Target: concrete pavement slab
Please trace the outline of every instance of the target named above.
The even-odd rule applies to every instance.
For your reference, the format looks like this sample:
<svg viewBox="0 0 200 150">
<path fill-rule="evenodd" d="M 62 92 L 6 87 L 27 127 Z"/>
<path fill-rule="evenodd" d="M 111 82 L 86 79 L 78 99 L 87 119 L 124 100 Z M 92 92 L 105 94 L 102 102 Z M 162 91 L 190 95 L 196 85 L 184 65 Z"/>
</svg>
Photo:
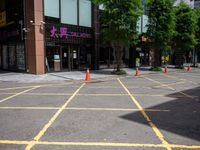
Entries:
<svg viewBox="0 0 200 150">
<path fill-rule="evenodd" d="M 152 148 L 136 147 L 109 147 L 99 146 L 101 147 L 95 146 L 89 146 L 91 147 L 85 146 L 54 146 L 50 145 L 52 146 L 49 146 L 45 145 L 47 146 L 41 145 L 37 145 L 32 149 L 35 150 L 166 150 L 163 148 Z"/>
</svg>

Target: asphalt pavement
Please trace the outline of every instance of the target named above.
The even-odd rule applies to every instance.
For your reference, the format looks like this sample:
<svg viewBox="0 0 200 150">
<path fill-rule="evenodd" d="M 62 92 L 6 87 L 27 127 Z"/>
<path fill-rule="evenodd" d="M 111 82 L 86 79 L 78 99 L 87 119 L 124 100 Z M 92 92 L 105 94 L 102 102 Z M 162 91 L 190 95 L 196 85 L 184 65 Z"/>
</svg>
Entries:
<svg viewBox="0 0 200 150">
<path fill-rule="evenodd" d="M 167 75 L 163 73 L 144 73 L 136 77 L 133 72 L 126 76 L 112 76 L 92 79 L 94 80 L 87 82 L 83 80 L 66 80 L 62 81 L 55 80 L 46 82 L 34 82 L 10 81 L 0 80 L 0 149 L 3 150 L 67 150 L 134 150 L 185 150 L 200 149 L 200 69 L 195 69 L 190 72 L 182 71 L 172 71 Z M 0 74 L 1 77 L 6 74 Z"/>
</svg>

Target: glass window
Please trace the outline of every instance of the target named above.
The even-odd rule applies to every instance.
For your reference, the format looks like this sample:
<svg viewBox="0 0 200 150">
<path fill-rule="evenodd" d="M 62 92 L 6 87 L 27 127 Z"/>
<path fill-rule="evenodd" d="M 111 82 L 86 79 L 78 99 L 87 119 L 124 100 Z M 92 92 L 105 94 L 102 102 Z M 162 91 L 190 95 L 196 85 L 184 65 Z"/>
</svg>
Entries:
<svg viewBox="0 0 200 150">
<path fill-rule="evenodd" d="M 89 0 L 79 0 L 79 25 L 82 26 L 91 27 L 91 18 L 92 20 L 91 13 L 91 1 Z"/>
<path fill-rule="evenodd" d="M 61 23 L 76 25 L 77 25 L 77 0 L 61 0 Z"/>
<path fill-rule="evenodd" d="M 59 18 L 59 0 L 44 0 L 44 15 L 47 16 L 52 17 Z"/>
</svg>

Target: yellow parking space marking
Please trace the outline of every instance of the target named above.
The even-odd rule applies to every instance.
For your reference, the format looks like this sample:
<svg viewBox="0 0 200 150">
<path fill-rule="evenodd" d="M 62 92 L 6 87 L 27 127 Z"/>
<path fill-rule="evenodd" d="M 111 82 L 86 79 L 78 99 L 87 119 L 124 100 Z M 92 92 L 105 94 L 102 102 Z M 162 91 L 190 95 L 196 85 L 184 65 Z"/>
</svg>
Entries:
<svg viewBox="0 0 200 150">
<path fill-rule="evenodd" d="M 45 84 L 41 85 L 43 84 L 39 85 L 27 86 L 14 87 L 10 88 L 0 88 L 0 91 L 9 90 L 14 90 L 28 88 L 37 87 L 35 86 L 44 87 L 48 87 L 48 86 L 52 87 L 56 86 L 54 87 L 59 86 L 63 86 L 73 84 L 71 83 L 63 83 L 61 84 Z"/>
<path fill-rule="evenodd" d="M 64 109 L 67 110 L 87 110 L 102 111 L 139 111 L 139 109 L 130 109 L 114 108 L 78 108 L 72 107 L 68 107 Z M 4 109 L 7 110 L 5 109 L 16 110 L 57 110 L 61 108 L 58 107 L 0 107 L 0 109 Z M 170 112 L 170 110 L 160 109 L 144 109 L 145 111 L 154 112 Z"/>
<path fill-rule="evenodd" d="M 156 83 L 160 84 L 161 86 L 165 85 L 164 86 L 166 85 L 166 87 L 170 89 L 174 89 L 175 91 L 175 89 L 169 86 L 160 82 L 147 77 L 144 77 L 144 78 L 153 82 Z M 191 99 L 195 100 L 196 96 L 192 96 L 181 91 L 177 91 L 177 93 L 179 93 L 185 96 L 186 97 L 190 98 Z"/>
<path fill-rule="evenodd" d="M 169 78 L 176 79 L 182 81 L 189 82 L 193 84 L 197 85 L 199 84 L 192 81 L 181 77 L 182 78 L 175 77 L 177 76 L 172 76 L 170 75 L 166 76 L 162 74 L 160 75 L 162 75 Z"/>
<path fill-rule="evenodd" d="M 36 144 L 47 145 L 55 145 L 70 146 L 94 146 L 109 147 L 142 147 L 157 148 L 164 148 L 164 145 L 160 144 L 142 144 L 126 143 L 115 143 L 99 142 L 45 142 L 41 141 L 43 142 L 39 142 Z"/>
<path fill-rule="evenodd" d="M 35 137 L 34 136 L 34 141 L 39 141 L 42 136 L 44 135 L 47 130 L 55 121 L 58 117 L 63 111 L 72 100 L 77 94 L 80 90 L 85 84 L 84 82 L 74 93 L 62 106 L 53 116 L 49 121 Z M 26 148 L 26 150 L 28 150 L 33 149 L 31 148 L 35 145 L 34 142 L 29 144 L 28 144 Z"/>
<path fill-rule="evenodd" d="M 169 86 L 158 81 L 152 79 L 148 77 L 144 76 L 143 78 L 147 79 L 148 80 L 158 84 L 162 86 L 164 86 L 171 90 L 175 91 L 175 89 Z"/>
<path fill-rule="evenodd" d="M 179 82 L 168 84 L 156 86 L 152 86 L 155 88 L 158 88 L 163 87 L 175 85 L 184 84 L 186 82 L 181 81 L 183 82 Z"/>
<path fill-rule="evenodd" d="M 163 135 L 158 128 L 152 121 L 145 111 L 144 109 L 140 104 L 130 92 L 127 88 L 121 81 L 118 77 L 119 84 L 120 83 L 126 92 L 128 93 L 132 100 L 138 108 L 143 116 L 146 120 L 155 133 L 156 135 L 160 140 L 167 150 L 172 150 L 169 144 L 165 139 Z"/>
<path fill-rule="evenodd" d="M 190 146 L 184 145 L 178 145 L 173 144 L 169 145 L 173 148 L 177 148 L 186 149 L 200 149 L 200 145 L 194 145 Z"/>
<path fill-rule="evenodd" d="M 74 93 L 24 93 L 24 95 L 29 95 L 42 96 L 64 96 L 71 95 Z"/>
<path fill-rule="evenodd" d="M 33 145 L 46 145 L 63 146 L 91 146 L 108 147 L 136 147 L 153 148 L 165 148 L 167 147 L 163 144 L 148 144 L 130 143 L 120 143 L 98 142 L 57 142 L 39 141 L 16 141 L 4 140 L 0 140 L 0 145 L 6 144 L 9 145 L 27 145 L 33 143 L 35 144 Z M 173 148 L 190 149 L 188 150 L 195 149 L 200 149 L 200 145 L 191 145 L 193 146 L 183 145 L 169 144 L 170 147 Z"/>
<path fill-rule="evenodd" d="M 41 86 L 36 86 L 30 89 L 26 90 L 23 91 L 8 97 L 1 100 L 0 99 L 0 103 L 3 102 L 4 102 L 10 99 L 25 93 L 38 88 Z"/>
<path fill-rule="evenodd" d="M 128 96 L 128 94 L 91 94 L 88 93 L 84 94 L 76 94 L 79 96 Z"/>
<path fill-rule="evenodd" d="M 0 144 L 7 144 L 11 145 L 9 144 L 20 145 L 26 145 L 32 142 L 30 141 L 18 141 L 4 140 L 0 140 Z"/>
</svg>

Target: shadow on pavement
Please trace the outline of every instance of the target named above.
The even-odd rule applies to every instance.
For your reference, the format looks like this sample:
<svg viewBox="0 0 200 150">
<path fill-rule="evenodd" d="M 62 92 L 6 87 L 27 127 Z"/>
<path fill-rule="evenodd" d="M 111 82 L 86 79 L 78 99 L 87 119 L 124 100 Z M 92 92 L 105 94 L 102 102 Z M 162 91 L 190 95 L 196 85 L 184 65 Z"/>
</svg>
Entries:
<svg viewBox="0 0 200 150">
<path fill-rule="evenodd" d="M 198 141 L 200 141 L 200 98 L 199 100 L 200 94 L 200 87 L 198 87 L 193 89 L 187 90 L 182 92 L 195 96 L 197 96 L 196 99 L 191 99 L 186 97 L 182 97 L 176 98 L 174 96 L 180 93 L 175 93 L 168 95 L 165 96 L 168 97 L 174 97 L 172 101 L 160 104 L 146 109 L 163 109 L 172 110 L 169 112 L 146 112 L 151 119 L 152 121 L 158 128 L 168 132 L 170 132 L 180 136 L 182 136 Z M 137 116 L 142 113 L 138 112 L 131 113 L 123 116 L 121 116 L 121 118 L 136 122 L 147 125 L 147 122 L 145 123 L 140 120 Z M 138 102 L 140 102 L 139 99 Z"/>
</svg>

